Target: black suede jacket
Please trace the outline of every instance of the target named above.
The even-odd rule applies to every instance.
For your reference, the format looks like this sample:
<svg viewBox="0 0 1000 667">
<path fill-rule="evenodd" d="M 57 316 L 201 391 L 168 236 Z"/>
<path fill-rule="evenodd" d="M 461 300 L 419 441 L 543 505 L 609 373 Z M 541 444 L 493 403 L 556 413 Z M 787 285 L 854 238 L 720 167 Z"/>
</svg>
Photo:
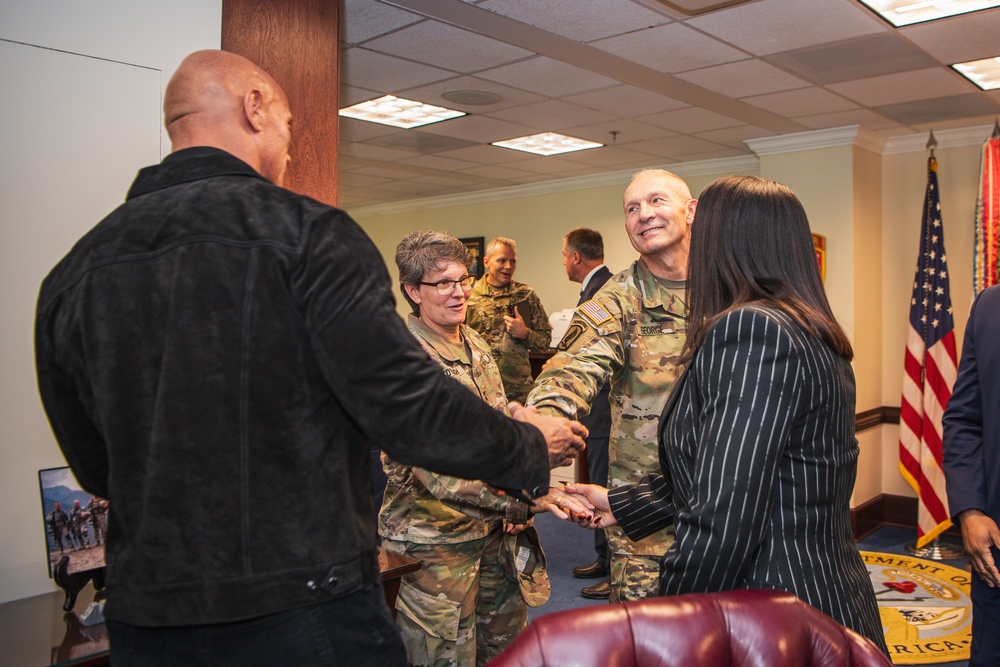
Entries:
<svg viewBox="0 0 1000 667">
<path fill-rule="evenodd" d="M 376 441 L 397 461 L 509 487 L 535 489 L 548 486 L 545 442 L 535 428 L 507 419 L 439 371 L 408 332 L 396 312 L 388 272 L 372 241 L 346 213 L 271 184 L 241 160 L 213 148 L 183 150 L 140 172 L 124 203 L 83 238 L 42 283 L 36 323 L 36 356 L 41 395 L 58 442 L 83 487 L 110 500 L 107 552 L 108 618 L 146 626 L 212 623 L 248 618 L 345 595 L 374 584 L 378 575 L 374 552 L 375 523 L 370 491 L 369 442 Z"/>
</svg>

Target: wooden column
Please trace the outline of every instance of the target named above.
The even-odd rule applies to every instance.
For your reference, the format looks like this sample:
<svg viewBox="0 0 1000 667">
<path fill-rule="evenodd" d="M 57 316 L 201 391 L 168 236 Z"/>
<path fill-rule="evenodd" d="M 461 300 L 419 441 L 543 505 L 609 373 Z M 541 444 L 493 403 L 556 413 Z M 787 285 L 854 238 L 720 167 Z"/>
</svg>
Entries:
<svg viewBox="0 0 1000 667">
<path fill-rule="evenodd" d="M 339 2 L 328 0 L 222 0 L 222 49 L 241 55 L 260 65 L 276 79 L 288 97 L 293 119 L 292 161 L 286 176 L 285 187 L 332 205 L 338 202 L 339 74 Z"/>
</svg>

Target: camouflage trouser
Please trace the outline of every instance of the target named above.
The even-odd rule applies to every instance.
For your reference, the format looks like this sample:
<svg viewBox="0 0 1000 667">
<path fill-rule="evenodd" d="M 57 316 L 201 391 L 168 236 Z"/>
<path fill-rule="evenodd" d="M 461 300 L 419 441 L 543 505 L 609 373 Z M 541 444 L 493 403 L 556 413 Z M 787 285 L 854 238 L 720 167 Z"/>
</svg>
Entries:
<svg viewBox="0 0 1000 667">
<path fill-rule="evenodd" d="M 404 553 L 421 561 L 422 570 L 403 576 L 396 606 L 396 623 L 400 630 L 410 664 L 431 667 L 462 667 L 481 666 L 501 652 L 527 624 L 527 612 L 518 584 L 505 577 L 500 565 L 499 549 L 503 532 L 497 527 L 487 538 L 454 544 L 420 544 L 384 540 L 383 545 L 388 550 Z"/>
<path fill-rule="evenodd" d="M 612 554 L 610 564 L 610 581 L 611 587 L 610 602 L 614 603 L 641 599 L 655 595 L 658 590 L 660 567 L 659 568 L 660 557 L 623 554 Z"/>
</svg>

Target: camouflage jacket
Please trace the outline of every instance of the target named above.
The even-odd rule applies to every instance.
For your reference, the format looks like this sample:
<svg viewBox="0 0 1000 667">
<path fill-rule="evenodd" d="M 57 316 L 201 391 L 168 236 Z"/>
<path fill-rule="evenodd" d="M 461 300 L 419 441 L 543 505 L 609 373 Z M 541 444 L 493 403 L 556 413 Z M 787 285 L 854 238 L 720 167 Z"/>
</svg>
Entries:
<svg viewBox="0 0 1000 667">
<path fill-rule="evenodd" d="M 490 347 L 500 372 L 508 400 L 516 400 L 523 403 L 533 384 L 529 356 L 529 351 L 547 351 L 551 340 L 551 326 L 547 315 L 535 291 L 526 284 L 513 281 L 506 287 L 501 288 L 489 286 L 485 276 L 476 282 L 469 299 L 465 323 L 477 331 Z M 503 318 L 504 314 L 511 314 L 515 304 L 529 330 L 526 339 L 518 339 L 507 333 Z"/>
<path fill-rule="evenodd" d="M 589 405 L 606 379 L 610 384 L 611 428 L 609 443 L 609 488 L 637 483 L 646 474 L 659 471 L 657 428 L 661 412 L 683 368 L 678 362 L 687 331 L 686 306 L 677 295 L 659 284 L 641 261 L 636 261 L 632 266 L 611 278 L 593 299 L 578 307 L 554 357 L 544 367 L 527 401 L 541 412 L 575 418 L 589 413 Z M 636 542 L 629 540 L 617 525 L 606 530 L 613 553 L 661 556 L 673 540 L 672 529 L 666 529 Z"/>
<path fill-rule="evenodd" d="M 383 453 L 382 464 L 388 478 L 378 523 L 379 533 L 384 539 L 429 544 L 459 543 L 484 538 L 505 519 L 513 523 L 524 523 L 527 519 L 527 506 L 513 499 L 499 497 L 491 493 L 484 483 L 434 473 L 422 468 L 402 465 Z M 439 337 L 418 318 L 411 315 L 407 318 L 409 328 L 434 361 L 442 367 L 445 373 L 479 395 L 486 403 L 507 414 L 506 401 L 498 370 L 487 345 L 474 331 L 462 324 L 461 331 L 471 355 L 472 366 L 456 358 Z"/>
</svg>

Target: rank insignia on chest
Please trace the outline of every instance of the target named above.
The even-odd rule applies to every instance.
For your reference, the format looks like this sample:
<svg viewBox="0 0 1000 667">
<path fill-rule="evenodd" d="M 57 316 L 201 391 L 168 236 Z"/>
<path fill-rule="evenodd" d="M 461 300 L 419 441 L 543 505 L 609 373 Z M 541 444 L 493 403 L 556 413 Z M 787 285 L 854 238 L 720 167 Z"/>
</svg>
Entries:
<svg viewBox="0 0 1000 667">
<path fill-rule="evenodd" d="M 594 326 L 598 326 L 612 319 L 611 315 L 596 301 L 590 300 L 579 306 L 577 310 L 589 320 Z"/>
</svg>

